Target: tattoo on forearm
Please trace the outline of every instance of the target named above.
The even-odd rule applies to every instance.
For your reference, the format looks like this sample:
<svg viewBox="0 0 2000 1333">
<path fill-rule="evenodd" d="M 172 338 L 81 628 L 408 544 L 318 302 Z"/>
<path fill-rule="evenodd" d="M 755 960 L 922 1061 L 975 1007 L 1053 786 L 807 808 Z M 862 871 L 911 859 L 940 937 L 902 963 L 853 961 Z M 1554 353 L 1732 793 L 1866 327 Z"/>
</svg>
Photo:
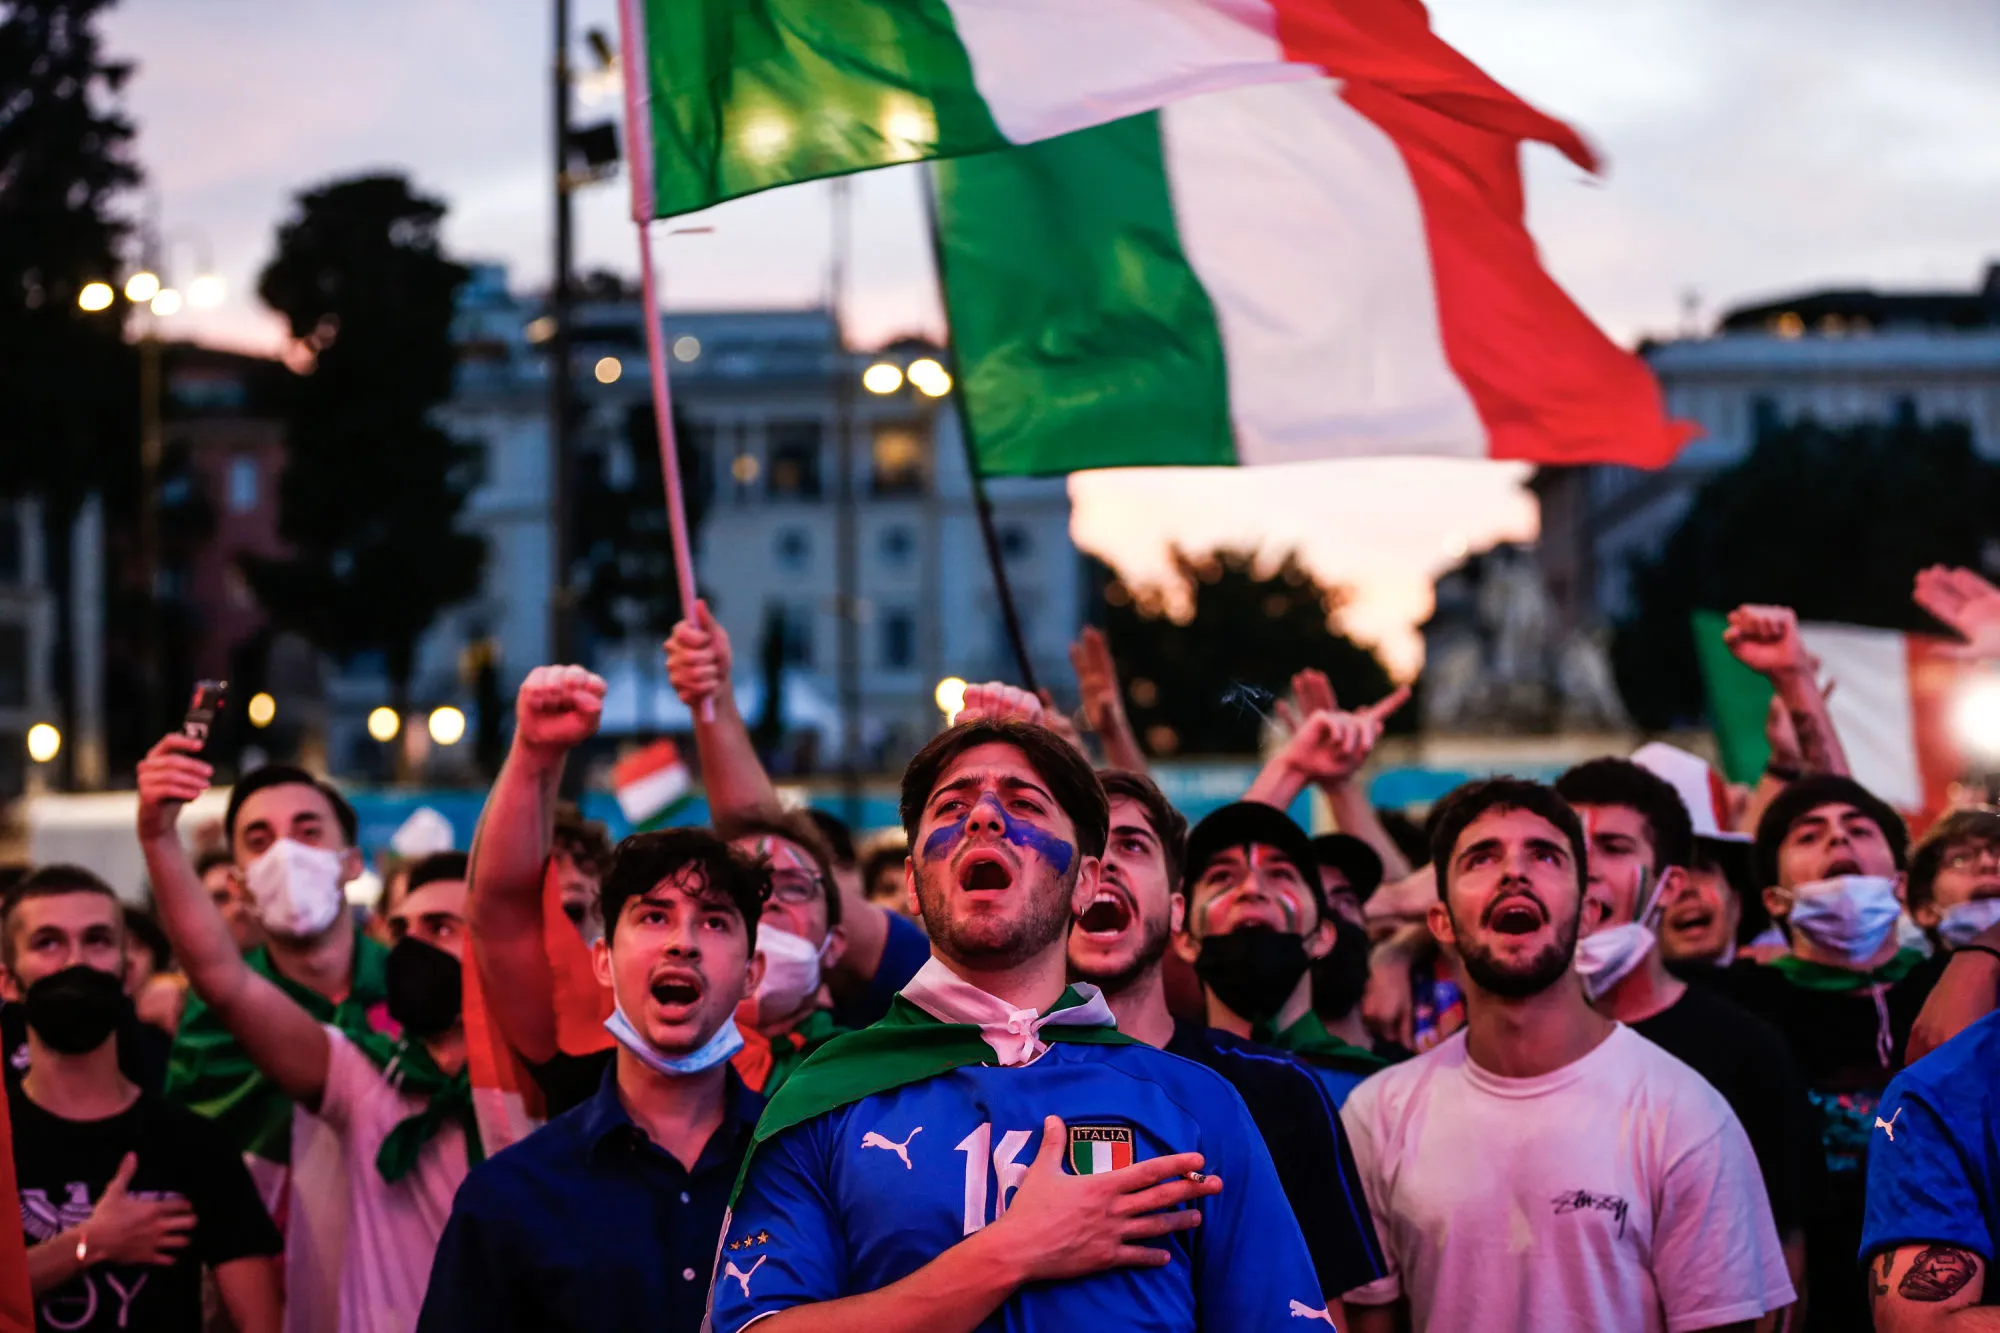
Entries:
<svg viewBox="0 0 2000 1333">
<path fill-rule="evenodd" d="M 1893 1251 L 1885 1250 L 1880 1257 L 1880 1271 L 1878 1276 L 1871 1271 L 1870 1278 L 1872 1285 L 1872 1299 L 1878 1300 L 1889 1292 L 1888 1282 L 1893 1264 Z"/>
<path fill-rule="evenodd" d="M 1790 709 L 1790 714 L 1803 766 L 1808 773 L 1822 773 L 1832 770 L 1832 757 L 1815 715 L 1808 710 Z"/>
<path fill-rule="evenodd" d="M 1898 1294 L 1908 1300 L 1927 1303 L 1941 1302 L 1954 1296 L 1970 1282 L 1977 1270 L 1977 1258 L 1968 1251 L 1954 1246 L 1937 1244 L 1926 1247 L 1918 1254 L 1898 1286 Z"/>
</svg>

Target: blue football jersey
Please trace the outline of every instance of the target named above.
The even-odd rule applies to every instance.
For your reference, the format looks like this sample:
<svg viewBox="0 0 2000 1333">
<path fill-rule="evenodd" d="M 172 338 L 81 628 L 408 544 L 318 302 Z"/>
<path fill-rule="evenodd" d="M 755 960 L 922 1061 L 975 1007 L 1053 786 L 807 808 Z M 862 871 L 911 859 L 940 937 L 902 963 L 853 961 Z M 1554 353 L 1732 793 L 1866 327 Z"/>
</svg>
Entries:
<svg viewBox="0 0 2000 1333">
<path fill-rule="evenodd" d="M 1173 1261 L 1157 1269 L 1120 1268 L 1065 1282 L 1033 1284 L 1019 1291 L 979 1327 L 1016 1333 L 1071 1333 L 1075 1330 L 1302 1330 L 1326 1316 L 1314 1265 L 1260 1134 L 1236 1091 L 1215 1072 L 1147 1046 L 1057 1043 L 1031 1065 L 1011 1068 L 975 1065 L 860 1100 L 792 1128 L 760 1147 L 725 1232 L 712 1293 L 712 1328 L 735 1333 L 757 1317 L 800 1305 L 873 1291 L 906 1277 L 1003 1213 L 1039 1150 L 1044 1116 L 1059 1115 L 1068 1129 L 1064 1169 L 1101 1171 L 1156 1157 L 1197 1150 L 1225 1187 L 1202 1203 L 1203 1225 L 1149 1243 L 1170 1248 Z"/>
</svg>

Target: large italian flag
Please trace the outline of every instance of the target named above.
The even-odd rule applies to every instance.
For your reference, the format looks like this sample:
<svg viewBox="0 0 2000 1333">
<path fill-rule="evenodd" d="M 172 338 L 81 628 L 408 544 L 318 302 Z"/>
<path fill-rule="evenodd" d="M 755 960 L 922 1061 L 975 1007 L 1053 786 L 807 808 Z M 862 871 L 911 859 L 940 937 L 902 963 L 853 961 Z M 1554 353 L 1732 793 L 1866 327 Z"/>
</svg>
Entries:
<svg viewBox="0 0 2000 1333">
<path fill-rule="evenodd" d="M 968 427 L 984 471 L 1030 475 L 1120 465 L 1276 463 L 1364 453 L 1662 465 L 1693 432 L 1666 420 L 1657 387 L 1644 365 L 1609 342 L 1544 273 L 1523 223 L 1519 143 L 1545 141 L 1587 169 L 1595 160 L 1577 133 L 1510 94 L 1438 38 L 1415 0 L 624 0 L 649 80 L 633 159 L 639 192 L 667 216 L 775 185 L 924 158 L 952 159 L 939 181 L 942 260 Z"/>
<path fill-rule="evenodd" d="M 1965 759 L 1955 736 L 1953 712 L 1973 670 L 1948 639 L 1837 624 L 1807 622 L 1799 627 L 1806 650 L 1820 660 L 1821 681 L 1834 683 L 1827 707 L 1856 781 L 1917 821 L 1926 822 L 1946 807 L 1950 785 L 1965 775 Z M 1763 730 L 1772 689 L 1766 680 L 1737 661 L 1722 641 L 1726 617 L 1705 611 L 1694 616 L 1694 633 L 1724 769 L 1732 781 L 1755 782 L 1769 756 Z"/>
</svg>

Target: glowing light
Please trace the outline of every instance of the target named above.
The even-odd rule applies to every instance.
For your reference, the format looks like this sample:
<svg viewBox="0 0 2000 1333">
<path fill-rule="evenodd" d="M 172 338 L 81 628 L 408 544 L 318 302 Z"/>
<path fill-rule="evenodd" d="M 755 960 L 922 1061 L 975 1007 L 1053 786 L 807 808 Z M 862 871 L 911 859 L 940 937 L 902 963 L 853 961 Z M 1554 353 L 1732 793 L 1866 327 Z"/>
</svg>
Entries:
<svg viewBox="0 0 2000 1333">
<path fill-rule="evenodd" d="M 79 293 L 78 300 L 79 307 L 86 312 L 95 312 L 105 310 L 111 305 L 115 294 L 113 288 L 106 282 L 92 282 L 85 285 Z"/>
<path fill-rule="evenodd" d="M 891 394 L 901 387 L 904 377 L 903 371 L 893 363 L 879 362 L 868 367 L 862 378 L 863 385 L 869 392 L 879 395 Z"/>
<path fill-rule="evenodd" d="M 1952 705 L 1952 724 L 1967 749 L 1982 756 L 2000 756 L 2000 677 L 1982 676 L 1966 683 L 1959 691 Z"/>
<path fill-rule="evenodd" d="M 553 338 L 557 330 L 557 323 L 553 316 L 542 316 L 528 322 L 524 329 L 524 335 L 529 343 L 538 345 Z"/>
<path fill-rule="evenodd" d="M 693 335 L 683 335 L 673 340 L 672 349 L 674 357 L 679 361 L 686 363 L 695 361 L 701 354 L 701 342 Z"/>
<path fill-rule="evenodd" d="M 188 288 L 187 302 L 190 307 L 201 309 L 212 308 L 222 303 L 225 291 L 222 279 L 213 273 L 196 277 Z"/>
<path fill-rule="evenodd" d="M 777 158 L 786 150 L 792 139 L 792 126 L 781 113 L 765 112 L 747 118 L 740 133 L 740 148 L 744 155 L 754 162 L 767 163 Z"/>
<path fill-rule="evenodd" d="M 952 378 L 939 362 L 930 358 L 922 358 L 912 363 L 908 370 L 908 379 L 921 393 L 933 398 L 943 397 L 951 391 Z"/>
<path fill-rule="evenodd" d="M 594 368 L 594 375 L 599 383 L 608 385 L 617 382 L 622 374 L 622 364 L 617 357 L 606 356 L 598 360 Z"/>
<path fill-rule="evenodd" d="M 938 683 L 934 696 L 937 706 L 945 715 L 947 726 L 954 725 L 959 714 L 964 707 L 967 682 L 960 677 L 947 677 Z"/>
<path fill-rule="evenodd" d="M 456 745 L 463 737 L 467 726 L 466 716 L 460 709 L 448 705 L 432 710 L 428 720 L 428 730 L 432 740 L 442 746 Z"/>
<path fill-rule="evenodd" d="M 269 726 L 275 718 L 276 706 L 274 696 L 265 692 L 259 692 L 251 697 L 246 706 L 246 717 L 254 727 L 261 729 Z"/>
<path fill-rule="evenodd" d="M 897 96 L 885 101 L 881 123 L 883 135 L 899 160 L 915 160 L 924 156 L 933 148 L 937 137 L 935 119 L 928 106 L 905 97 Z"/>
<path fill-rule="evenodd" d="M 385 743 L 395 739 L 401 728 L 401 719 L 395 710 L 385 705 L 372 710 L 367 719 L 367 729 L 370 736 L 377 741 Z"/>
<path fill-rule="evenodd" d="M 162 285 L 157 275 L 145 270 L 131 275 L 127 282 L 124 291 L 127 299 L 136 304 L 150 302 L 160 290 Z"/>
<path fill-rule="evenodd" d="M 151 312 L 156 316 L 165 317 L 177 314 L 183 306 L 183 298 L 180 292 L 171 288 L 163 288 L 155 294 L 150 303 Z"/>
<path fill-rule="evenodd" d="M 26 735 L 26 745 L 29 756 L 35 763 L 47 763 L 53 760 L 61 750 L 62 734 L 54 725 L 45 722 L 32 725 Z"/>
<path fill-rule="evenodd" d="M 1796 312 L 1785 312 L 1779 316 L 1775 322 L 1775 330 L 1778 336 L 1785 339 L 1795 339 L 1803 335 L 1805 325 L 1803 320 Z"/>
<path fill-rule="evenodd" d="M 732 475 L 739 484 L 747 486 L 755 482 L 761 470 L 758 459 L 753 455 L 745 453 L 737 456 L 733 461 L 731 468 Z"/>
</svg>

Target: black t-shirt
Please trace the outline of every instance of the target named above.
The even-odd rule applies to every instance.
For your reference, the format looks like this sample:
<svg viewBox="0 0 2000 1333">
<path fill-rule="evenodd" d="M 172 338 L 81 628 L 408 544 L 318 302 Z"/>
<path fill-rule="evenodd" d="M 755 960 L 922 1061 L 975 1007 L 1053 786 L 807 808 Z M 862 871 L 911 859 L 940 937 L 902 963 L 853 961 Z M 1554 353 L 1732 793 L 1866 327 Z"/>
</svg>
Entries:
<svg viewBox="0 0 2000 1333">
<path fill-rule="evenodd" d="M 1775 1223 L 1781 1236 L 1798 1228 L 1821 1200 L 1825 1176 L 1818 1146 L 1817 1120 L 1801 1073 L 1785 1039 L 1775 1028 L 1719 993 L 1691 985 L 1677 1002 L 1660 1012 L 1629 1026 L 1693 1069 L 1722 1094 L 1743 1127 L 1760 1164 Z"/>
<path fill-rule="evenodd" d="M 127 1152 L 136 1152 L 139 1161 L 128 1191 L 137 1196 L 183 1196 L 198 1216 L 189 1245 L 169 1267 L 101 1262 L 36 1299 L 37 1328 L 45 1333 L 201 1333 L 202 1318 L 201 1272 L 237 1259 L 280 1254 L 282 1242 L 237 1151 L 214 1125 L 189 1111 L 143 1091 L 128 1111 L 100 1121 L 74 1122 L 58 1118 L 32 1102 L 15 1082 L 8 1089 L 20 1210 L 26 1241 L 32 1247 L 86 1220 Z"/>
<path fill-rule="evenodd" d="M 1825 1206 L 1808 1212 L 1806 1230 L 1809 1333 L 1869 1333 L 1872 1327 L 1866 1283 L 1857 1257 L 1865 1209 L 1865 1167 L 1881 1095 L 1902 1064 L 1910 1030 L 1945 964 L 1943 956 L 1922 961 L 1895 983 L 1833 989 L 1792 980 L 1783 968 L 1741 959 L 1728 967 L 1689 976 L 1713 987 L 1777 1028 L 1795 1055 L 1817 1115 L 1817 1135 L 1825 1166 Z"/>
</svg>

